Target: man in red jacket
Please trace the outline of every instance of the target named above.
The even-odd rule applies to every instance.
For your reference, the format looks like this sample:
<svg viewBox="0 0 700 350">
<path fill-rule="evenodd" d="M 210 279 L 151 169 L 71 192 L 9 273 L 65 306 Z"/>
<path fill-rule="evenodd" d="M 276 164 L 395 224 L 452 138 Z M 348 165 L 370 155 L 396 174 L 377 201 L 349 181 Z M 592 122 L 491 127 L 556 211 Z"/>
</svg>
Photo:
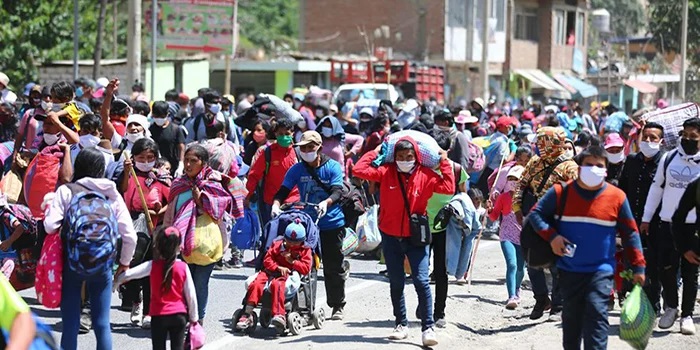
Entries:
<svg viewBox="0 0 700 350">
<path fill-rule="evenodd" d="M 371 164 L 378 156 L 378 150 L 368 152 L 359 161 L 353 170 L 355 176 L 362 179 L 380 183 L 380 203 L 379 226 L 382 236 L 382 247 L 390 282 L 390 291 L 396 327 L 389 338 L 395 340 L 405 339 L 408 335 L 406 309 L 403 290 L 405 281 L 403 265 L 404 257 L 408 258 L 413 276 L 412 278 L 419 300 L 419 312 L 422 319 L 422 341 L 424 346 L 433 346 L 437 344 L 436 335 L 434 331 L 433 306 L 428 274 L 429 264 L 429 245 L 415 245 L 411 243 L 409 216 L 406 207 L 406 197 L 411 214 L 426 215 L 427 203 L 433 193 L 452 194 L 455 189 L 455 180 L 451 165 L 447 158 L 447 153 L 440 149 L 442 158 L 440 165 L 441 176 L 431 169 L 420 164 L 418 147 L 413 139 L 407 137 L 397 142 L 394 148 L 395 162 L 387 163 L 376 168 Z"/>
<path fill-rule="evenodd" d="M 269 288 L 272 298 L 272 323 L 276 328 L 284 330 L 286 326 L 285 311 L 285 288 L 288 277 L 295 271 L 301 276 L 309 274 L 312 266 L 312 256 L 311 249 L 304 244 L 306 237 L 306 230 L 298 220 L 288 225 L 285 231 L 284 239 L 274 241 L 265 255 L 263 264 L 264 268 L 249 286 L 246 306 L 243 314 L 236 325 L 237 329 L 244 329 L 252 325 L 253 320 L 250 315 L 262 297 L 266 285 L 269 281 Z"/>
<path fill-rule="evenodd" d="M 279 119 L 274 127 L 274 131 L 276 138 L 276 142 L 260 150 L 257 157 L 250 168 L 248 175 L 248 180 L 246 186 L 248 195 L 244 202 L 245 207 L 249 207 L 250 199 L 256 191 L 259 198 L 259 209 L 261 224 L 264 227 L 271 218 L 270 215 L 274 197 L 280 188 L 288 169 L 298 162 L 297 154 L 293 146 L 293 136 L 294 126 L 290 120 L 286 119 Z M 299 200 L 298 189 L 295 187 L 287 198 L 286 203 L 292 203 Z M 269 154 L 269 164 L 266 158 L 266 153 Z M 258 187 L 262 184 L 262 191 L 258 191 Z"/>
</svg>

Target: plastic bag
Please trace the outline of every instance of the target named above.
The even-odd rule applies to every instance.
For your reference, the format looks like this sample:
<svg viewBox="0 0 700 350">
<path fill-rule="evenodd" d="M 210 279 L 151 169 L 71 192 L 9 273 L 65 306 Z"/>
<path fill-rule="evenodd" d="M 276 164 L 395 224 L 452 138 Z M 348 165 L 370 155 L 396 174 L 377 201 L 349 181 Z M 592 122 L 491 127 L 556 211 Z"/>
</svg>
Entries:
<svg viewBox="0 0 700 350">
<path fill-rule="evenodd" d="M 356 229 L 359 241 L 359 244 L 356 250 L 358 252 L 369 252 L 377 248 L 381 242 L 381 235 L 378 226 L 378 205 L 374 205 L 369 208 L 365 214 L 361 215 L 358 221 Z"/>
<path fill-rule="evenodd" d="M 389 163 L 394 161 L 394 147 L 398 141 L 407 137 L 413 139 L 418 147 L 418 159 L 421 164 L 432 169 L 437 167 L 441 158 L 439 151 L 441 149 L 435 140 L 430 135 L 412 130 L 404 130 L 387 136 L 384 142 L 387 143 L 387 152 L 384 156 L 384 163 Z"/>
<path fill-rule="evenodd" d="M 183 255 L 185 261 L 189 264 L 194 264 L 204 266 L 217 262 L 223 255 L 223 241 L 221 231 L 218 224 L 207 214 L 203 214 L 197 217 L 195 227 L 194 248 L 189 256 Z"/>
<path fill-rule="evenodd" d="M 636 349 L 645 349 L 655 327 L 656 321 L 656 314 L 653 306 L 640 286 L 636 285 L 626 299 L 621 312 L 620 321 L 620 338 Z"/>
<path fill-rule="evenodd" d="M 346 228 L 344 237 L 342 241 L 341 249 L 341 253 L 346 256 L 356 251 L 359 245 L 359 240 L 358 236 L 352 228 Z"/>
<path fill-rule="evenodd" d="M 189 348 L 193 350 L 202 348 L 205 344 L 206 338 L 205 332 L 203 328 L 200 324 L 196 322 L 189 323 L 188 331 L 189 343 L 190 347 Z"/>
</svg>

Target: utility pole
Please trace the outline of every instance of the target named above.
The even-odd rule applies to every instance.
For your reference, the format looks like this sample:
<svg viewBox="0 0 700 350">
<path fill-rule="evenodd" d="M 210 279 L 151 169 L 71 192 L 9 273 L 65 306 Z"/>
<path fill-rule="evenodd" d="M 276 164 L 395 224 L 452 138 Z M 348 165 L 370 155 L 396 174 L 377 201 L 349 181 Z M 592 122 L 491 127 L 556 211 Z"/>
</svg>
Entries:
<svg viewBox="0 0 700 350">
<path fill-rule="evenodd" d="M 238 1 L 236 1 L 234 5 L 233 22 L 232 24 L 233 28 L 232 32 L 233 32 L 232 52 L 229 56 L 228 53 L 225 57 L 225 81 L 224 94 L 231 94 L 231 60 L 235 58 L 237 48 L 238 32 Z"/>
<path fill-rule="evenodd" d="M 683 0 L 682 16 L 681 35 L 681 63 L 680 76 L 680 96 L 683 102 L 685 101 L 686 95 L 686 69 L 687 47 L 688 21 L 688 9 L 689 7 L 688 0 Z"/>
<path fill-rule="evenodd" d="M 141 23 L 142 17 L 141 4 L 141 0 L 128 0 L 128 15 L 127 52 L 127 86 L 131 87 L 136 81 L 140 79 L 141 69 Z"/>
<path fill-rule="evenodd" d="M 482 22 L 482 54 L 481 71 L 482 79 L 483 95 L 484 101 L 488 101 L 490 97 L 489 86 L 489 78 L 488 69 L 489 65 L 488 60 L 489 32 L 489 24 L 490 14 L 491 0 L 484 0 L 484 12 Z"/>
<path fill-rule="evenodd" d="M 74 24 L 73 33 L 73 78 L 74 80 L 78 79 L 79 71 L 79 66 L 78 62 L 79 58 L 79 9 L 78 0 L 73 0 L 73 26 Z"/>
<path fill-rule="evenodd" d="M 157 35 L 158 37 L 157 23 L 158 11 L 157 0 L 152 0 L 151 15 L 151 33 L 152 31 L 151 40 L 151 72 L 150 82 L 151 100 L 154 101 L 155 99 L 155 79 L 157 63 Z"/>
</svg>

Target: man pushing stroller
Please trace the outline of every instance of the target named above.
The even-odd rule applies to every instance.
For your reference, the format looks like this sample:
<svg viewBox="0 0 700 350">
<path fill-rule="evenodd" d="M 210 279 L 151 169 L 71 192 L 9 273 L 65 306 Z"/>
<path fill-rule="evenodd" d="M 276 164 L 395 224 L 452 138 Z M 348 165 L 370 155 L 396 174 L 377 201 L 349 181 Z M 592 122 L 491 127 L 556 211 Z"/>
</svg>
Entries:
<svg viewBox="0 0 700 350">
<path fill-rule="evenodd" d="M 295 271 L 301 276 L 309 274 L 312 267 L 312 250 L 304 244 L 306 237 L 306 230 L 298 219 L 289 225 L 285 230 L 284 238 L 274 241 L 264 256 L 263 268 L 248 288 L 246 305 L 243 313 L 236 325 L 236 329 L 245 329 L 253 325 L 253 319 L 250 314 L 258 304 L 268 283 L 272 301 L 272 318 L 271 323 L 278 329 L 286 328 L 285 307 L 285 285 L 288 278 Z"/>
</svg>

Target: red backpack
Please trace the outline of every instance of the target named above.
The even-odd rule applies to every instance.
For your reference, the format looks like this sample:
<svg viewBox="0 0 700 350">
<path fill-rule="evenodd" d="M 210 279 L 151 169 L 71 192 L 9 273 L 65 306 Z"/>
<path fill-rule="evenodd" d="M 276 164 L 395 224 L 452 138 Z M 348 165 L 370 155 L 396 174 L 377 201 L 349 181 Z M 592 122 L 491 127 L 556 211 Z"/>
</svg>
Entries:
<svg viewBox="0 0 700 350">
<path fill-rule="evenodd" d="M 58 146 L 49 146 L 44 149 L 34 157 L 28 166 L 24 178 L 24 198 L 33 216 L 38 220 L 44 219 L 44 213 L 41 207 L 45 195 L 56 190 L 58 183 L 58 176 L 63 154 Z"/>
</svg>

